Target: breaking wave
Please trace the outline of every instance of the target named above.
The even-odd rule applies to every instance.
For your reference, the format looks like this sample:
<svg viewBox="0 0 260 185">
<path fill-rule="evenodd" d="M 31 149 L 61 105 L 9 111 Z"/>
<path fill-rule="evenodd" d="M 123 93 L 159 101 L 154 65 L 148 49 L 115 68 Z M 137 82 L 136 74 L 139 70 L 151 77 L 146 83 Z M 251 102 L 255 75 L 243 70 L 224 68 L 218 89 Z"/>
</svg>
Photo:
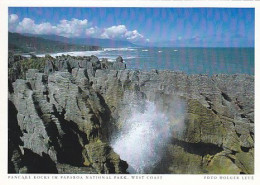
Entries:
<svg viewBox="0 0 260 185">
<path fill-rule="evenodd" d="M 97 50 L 99 51 L 82 51 L 66 52 L 52 53 L 48 54 L 53 57 L 65 55 L 76 56 L 89 56 L 94 55 L 99 56 L 99 54 L 100 54 L 105 51 Z M 37 54 L 39 55 L 35 55 L 38 57 L 45 57 L 45 54 Z"/>
<path fill-rule="evenodd" d="M 102 50 L 107 51 L 135 51 L 138 49 L 132 48 L 105 48 Z"/>
</svg>

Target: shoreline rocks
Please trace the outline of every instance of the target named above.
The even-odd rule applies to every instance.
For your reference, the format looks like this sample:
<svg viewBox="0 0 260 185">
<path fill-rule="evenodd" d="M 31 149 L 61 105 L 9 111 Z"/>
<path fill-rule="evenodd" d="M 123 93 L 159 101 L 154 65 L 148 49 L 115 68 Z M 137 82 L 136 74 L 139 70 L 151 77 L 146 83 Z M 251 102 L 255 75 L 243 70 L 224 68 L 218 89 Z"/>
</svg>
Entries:
<svg viewBox="0 0 260 185">
<path fill-rule="evenodd" d="M 68 165 L 72 166 L 76 173 L 84 172 L 95 173 L 127 173 L 127 163 L 120 158 L 109 145 L 112 137 L 122 129 L 120 125 L 124 123 L 128 116 L 125 107 L 131 103 L 141 103 L 146 100 L 154 102 L 158 108 L 165 113 L 174 125 L 174 112 L 176 108 L 171 104 L 178 100 L 184 102 L 186 111 L 182 113 L 185 118 L 181 129 L 173 129 L 171 142 L 167 143 L 162 159 L 152 171 L 152 173 L 207 173 L 211 174 L 222 173 L 235 174 L 239 173 L 254 174 L 254 76 L 240 74 L 236 75 L 190 75 L 180 72 L 155 70 L 147 72 L 138 70 L 128 70 L 121 56 L 114 64 L 104 59 L 100 61 L 96 56 L 85 57 L 61 56 L 56 58 L 46 57 L 42 60 L 45 64 L 38 69 L 28 69 L 23 77 L 19 70 L 12 68 L 24 59 L 17 57 L 10 62 L 9 91 L 9 113 L 14 117 L 8 121 L 9 129 L 14 128 L 21 134 L 20 139 L 11 134 L 9 138 L 9 173 L 44 173 L 47 167 L 41 166 L 37 172 L 36 166 L 39 163 L 27 161 L 28 157 L 42 161 L 41 165 L 45 164 L 52 170 L 47 173 L 62 173 L 67 171 Z"/>
</svg>

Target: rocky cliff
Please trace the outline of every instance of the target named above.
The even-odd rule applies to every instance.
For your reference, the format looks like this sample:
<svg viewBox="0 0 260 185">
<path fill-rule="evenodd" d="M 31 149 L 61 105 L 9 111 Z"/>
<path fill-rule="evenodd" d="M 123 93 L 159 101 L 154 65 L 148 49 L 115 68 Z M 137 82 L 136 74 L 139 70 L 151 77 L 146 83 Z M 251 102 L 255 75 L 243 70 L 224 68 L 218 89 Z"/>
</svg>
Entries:
<svg viewBox="0 0 260 185">
<path fill-rule="evenodd" d="M 13 67 L 25 60 L 21 57 L 9 57 L 10 68 L 9 73 L 9 131 L 9 144 L 8 148 L 9 160 L 9 173 L 126 173 L 131 172 L 131 166 L 116 153 L 111 146 L 116 135 L 121 132 L 129 116 L 129 105 L 143 105 L 146 101 L 153 102 L 159 111 L 166 115 L 169 122 L 170 138 L 164 146 L 159 161 L 155 163 L 151 169 L 144 169 L 142 173 L 176 173 L 245 174 L 254 174 L 254 76 L 240 74 L 236 75 L 187 75 L 181 72 L 153 70 L 148 72 L 128 69 L 120 56 L 115 63 L 111 63 L 104 59 L 100 61 L 96 56 L 86 57 L 78 57 L 64 56 L 53 58 L 47 55 L 44 59 L 44 67 L 26 70 L 23 74 L 18 69 Z"/>
</svg>

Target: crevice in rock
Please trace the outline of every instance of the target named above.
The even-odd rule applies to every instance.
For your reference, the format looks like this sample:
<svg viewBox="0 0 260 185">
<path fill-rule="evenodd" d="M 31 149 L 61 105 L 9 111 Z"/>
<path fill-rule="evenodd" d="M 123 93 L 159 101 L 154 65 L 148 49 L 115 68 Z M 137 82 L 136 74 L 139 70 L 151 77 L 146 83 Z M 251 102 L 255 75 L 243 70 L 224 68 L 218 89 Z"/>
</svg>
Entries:
<svg viewBox="0 0 260 185">
<path fill-rule="evenodd" d="M 234 129 L 236 134 L 238 137 L 239 139 L 242 134 L 238 133 L 236 129 L 236 125 L 235 122 L 232 122 L 235 129 Z"/>
<path fill-rule="evenodd" d="M 216 145 L 209 143 L 205 143 L 201 142 L 197 143 L 191 143 L 183 141 L 177 139 L 173 139 L 171 143 L 179 146 L 183 148 L 186 152 L 194 154 L 201 156 L 204 156 L 208 154 L 210 155 L 214 155 L 224 150 L 220 147 Z"/>
<path fill-rule="evenodd" d="M 214 109 L 212 108 L 213 104 L 209 98 L 205 96 L 201 93 L 200 93 L 205 99 L 209 106 L 208 109 L 212 110 L 213 113 L 217 115 L 219 113 Z"/>
<path fill-rule="evenodd" d="M 232 150 L 231 149 L 231 154 L 234 155 L 239 152 Z"/>
<path fill-rule="evenodd" d="M 22 144 L 22 141 L 20 140 L 20 136 L 22 136 L 22 133 L 18 124 L 17 117 L 18 112 L 14 104 L 9 100 L 8 101 L 8 138 L 15 142 L 17 145 Z"/>
<path fill-rule="evenodd" d="M 227 155 L 224 156 L 231 160 L 234 165 L 235 163 L 235 159 Z"/>
<path fill-rule="evenodd" d="M 236 131 L 236 135 L 239 137 L 242 135 Z"/>
<path fill-rule="evenodd" d="M 254 132 L 250 132 L 250 135 L 253 140 L 254 140 Z"/>
<path fill-rule="evenodd" d="M 116 172 L 114 164 L 110 162 L 112 161 L 108 160 L 105 162 L 105 169 L 106 167 L 110 174 L 111 173 L 115 173 Z M 105 171 L 100 172 L 103 173 L 105 173 Z"/>
<path fill-rule="evenodd" d="M 72 69 L 73 69 L 70 64 L 68 60 L 66 63 L 67 63 L 67 68 L 69 73 L 72 73 Z"/>
<path fill-rule="evenodd" d="M 31 83 L 27 82 L 26 83 L 26 87 L 27 85 L 28 89 L 32 90 L 32 88 Z"/>
<path fill-rule="evenodd" d="M 254 120 L 253 120 L 249 118 L 248 119 L 250 123 L 254 123 Z"/>
<path fill-rule="evenodd" d="M 49 91 L 47 90 L 43 92 L 43 95 L 47 96 L 46 97 L 47 102 L 50 102 L 49 93 Z"/>
<path fill-rule="evenodd" d="M 59 155 L 61 153 L 60 138 L 59 132 L 56 123 L 51 120 L 45 120 L 44 115 L 44 114 L 41 109 L 41 108 L 37 99 L 37 97 L 34 93 L 32 96 L 33 102 L 33 104 L 38 115 L 42 120 L 45 127 L 45 129 L 50 139 L 48 145 L 49 143 L 51 147 L 52 145 Z"/>
<path fill-rule="evenodd" d="M 243 114 L 239 115 L 243 118 L 246 118 L 246 115 Z"/>
<path fill-rule="evenodd" d="M 77 97 L 74 98 L 76 98 L 76 102 L 77 108 L 81 111 L 82 111 L 79 105 L 79 101 Z M 81 88 L 78 87 L 79 92 L 81 93 L 82 92 Z"/>
<path fill-rule="evenodd" d="M 250 152 L 248 151 L 252 148 L 246 147 L 241 146 L 241 150 L 244 152 Z"/>
<path fill-rule="evenodd" d="M 10 94 L 14 93 L 14 91 L 11 80 L 8 80 L 8 92 L 12 93 Z"/>
<path fill-rule="evenodd" d="M 103 136 L 106 136 L 103 139 L 107 140 L 108 142 L 113 138 L 110 138 L 113 134 L 114 133 L 118 131 L 116 126 L 113 124 L 112 123 L 113 120 L 112 119 L 111 112 L 103 97 L 100 93 L 96 92 L 97 95 L 99 99 L 100 103 L 104 109 L 104 111 L 99 113 L 102 119 L 104 124 L 101 127 L 102 130 L 101 131 Z"/>
<path fill-rule="evenodd" d="M 42 156 L 39 155 L 35 153 L 28 149 L 24 148 L 24 157 L 23 155 L 24 163 L 25 165 L 28 169 L 27 173 L 58 173 L 55 162 L 51 160 L 50 156 L 44 153 L 42 153 Z"/>
<path fill-rule="evenodd" d="M 222 92 L 221 93 L 222 96 L 226 101 L 231 102 L 232 100 L 226 93 Z"/>
<path fill-rule="evenodd" d="M 210 109 L 214 112 L 212 113 L 218 114 L 218 112 L 216 110 L 212 109 Z"/>
<path fill-rule="evenodd" d="M 43 113 L 40 106 L 38 99 L 37 101 L 37 96 L 34 92 L 32 96 L 33 102 L 33 104 L 36 111 L 39 117 L 42 118 Z"/>
<path fill-rule="evenodd" d="M 65 163 L 70 164 L 76 166 L 83 166 L 83 159 L 82 154 L 83 146 L 81 146 L 88 143 L 88 141 L 86 135 L 86 134 L 79 130 L 77 124 L 72 121 L 69 121 L 65 120 L 64 116 L 65 114 L 65 110 L 63 110 L 60 114 L 57 110 L 55 106 L 54 108 L 54 113 L 55 117 L 59 120 L 61 127 L 65 134 L 61 136 L 60 140 L 61 144 L 61 148 L 59 152 L 58 153 L 58 161 L 62 163 Z M 82 143 L 81 145 L 80 141 L 81 139 Z"/>
<path fill-rule="evenodd" d="M 88 81 L 89 81 L 89 76 L 87 70 L 85 68 L 84 73 L 84 74 Z M 91 87 L 93 84 L 93 81 L 92 80 L 90 83 L 91 85 L 91 82 L 92 82 L 92 83 Z"/>
<path fill-rule="evenodd" d="M 238 98 L 235 99 L 235 103 L 242 111 L 243 107 L 240 103 L 238 99 Z"/>
<path fill-rule="evenodd" d="M 8 101 L 8 173 L 18 173 L 19 168 L 23 165 L 20 152 L 19 145 L 23 145 L 23 143 L 20 138 L 22 135 L 22 133 L 18 124 L 17 118 L 17 114 L 18 112 L 16 109 L 16 108 L 13 103 L 9 100 Z"/>
</svg>

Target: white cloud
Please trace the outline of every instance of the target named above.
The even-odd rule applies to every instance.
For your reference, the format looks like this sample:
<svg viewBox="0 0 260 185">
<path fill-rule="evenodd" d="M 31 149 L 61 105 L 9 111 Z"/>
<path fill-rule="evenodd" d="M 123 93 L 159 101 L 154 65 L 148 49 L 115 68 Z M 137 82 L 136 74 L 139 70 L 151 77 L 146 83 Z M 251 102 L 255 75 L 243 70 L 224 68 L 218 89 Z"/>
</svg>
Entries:
<svg viewBox="0 0 260 185">
<path fill-rule="evenodd" d="M 99 38 L 102 33 L 102 29 L 101 31 L 98 27 L 90 27 L 92 28 L 88 28 L 85 30 L 85 34 L 88 38 L 89 37 Z"/>
<path fill-rule="evenodd" d="M 126 34 L 127 30 L 125 26 L 126 25 L 117 25 L 119 26 L 114 26 L 107 28 L 104 29 L 104 31 L 101 36 L 103 38 L 118 39 L 123 39 L 125 36 L 125 32 Z"/>
<path fill-rule="evenodd" d="M 58 25 L 53 25 L 48 22 L 44 22 L 36 25 L 35 21 L 29 18 L 25 18 L 20 22 L 16 21 L 18 20 L 18 16 L 14 14 L 13 14 L 9 16 L 9 29 L 10 31 L 14 31 L 20 33 L 44 34 L 55 34 L 67 37 L 78 37 L 84 35 L 85 31 L 88 27 L 88 22 L 86 19 L 82 20 L 77 19 L 67 20 L 61 20 Z"/>
<path fill-rule="evenodd" d="M 114 39 L 127 40 L 131 42 L 149 42 L 149 39 L 147 39 L 141 34 L 136 30 L 131 31 L 127 29 L 125 25 L 119 25 L 101 29 L 95 26 L 93 26 L 89 23 L 87 19 L 81 20 L 74 18 L 70 20 L 61 20 L 58 24 L 54 25 L 48 22 L 45 22 L 38 24 L 32 19 L 28 18 L 24 18 L 23 20 L 19 22 L 19 17 L 15 14 L 10 14 L 9 17 L 9 31 L 21 33 L 44 34 L 54 34 L 67 37 L 83 37 L 87 36 L 88 37 L 101 38 Z"/>
<path fill-rule="evenodd" d="M 146 40 L 142 34 L 141 34 L 136 30 L 131 31 L 127 30 L 126 26 L 124 25 L 117 25 L 119 26 L 114 26 L 107 28 L 105 28 L 103 33 L 101 34 L 101 38 L 118 39 L 125 39 L 133 42 L 137 42 L 144 41 Z"/>
<path fill-rule="evenodd" d="M 9 14 L 9 18 L 8 22 L 12 24 L 12 23 L 16 23 L 18 20 L 19 19 L 17 15 L 15 14 L 11 14 L 10 16 Z"/>
<path fill-rule="evenodd" d="M 133 31 L 129 31 L 124 35 L 126 35 L 126 39 L 133 41 L 139 41 L 144 39 L 144 36 L 137 32 L 139 31 L 135 30 Z"/>
<path fill-rule="evenodd" d="M 53 34 L 55 33 L 55 29 L 56 27 L 51 25 L 50 23 L 46 22 L 47 23 L 42 23 L 38 25 L 35 25 L 35 33 L 36 31 L 40 34 Z"/>
<path fill-rule="evenodd" d="M 16 26 L 18 22 L 19 18 L 16 14 L 11 14 L 10 16 L 9 14 L 8 20 L 8 24 L 9 28 L 7 28 L 11 31 L 15 31 Z"/>
<path fill-rule="evenodd" d="M 25 18 L 20 22 L 19 22 L 15 28 L 15 31 L 21 33 L 41 34 L 54 34 L 56 30 L 56 27 L 51 25 L 51 24 L 47 22 L 39 24 L 35 24 L 34 20 L 33 20 L 29 18 Z"/>
<path fill-rule="evenodd" d="M 16 30 L 17 32 L 26 33 L 35 33 L 35 29 L 36 25 L 35 26 L 34 20 L 33 20 L 29 18 L 25 18 L 20 22 L 19 23 L 17 27 L 16 26 Z"/>
<path fill-rule="evenodd" d="M 88 25 L 88 21 L 86 19 L 82 20 L 76 19 L 75 18 L 70 21 L 68 20 L 61 20 L 59 24 L 56 27 L 56 34 L 67 37 L 77 37 L 82 36 L 82 35 L 89 26 Z"/>
</svg>

